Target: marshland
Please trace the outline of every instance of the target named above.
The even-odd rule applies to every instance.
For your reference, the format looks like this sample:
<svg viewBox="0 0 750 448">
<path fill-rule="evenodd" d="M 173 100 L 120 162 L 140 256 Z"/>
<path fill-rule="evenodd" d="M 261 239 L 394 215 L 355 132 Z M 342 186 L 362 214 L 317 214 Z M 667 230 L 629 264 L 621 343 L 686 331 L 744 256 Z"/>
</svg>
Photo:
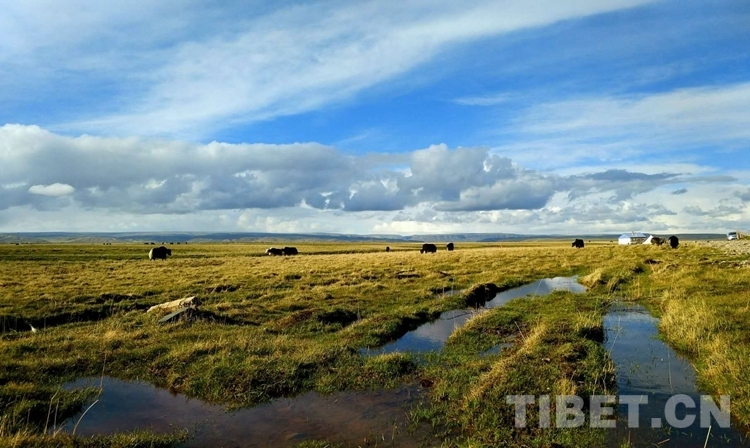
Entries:
<svg viewBox="0 0 750 448">
<path fill-rule="evenodd" d="M 141 244 L 3 244 L 0 253 L 0 446 L 90 446 L 95 447 L 198 446 L 207 440 L 233 446 L 482 446 L 640 446 L 637 432 L 596 428 L 516 427 L 508 395 L 616 395 L 621 374 L 605 318 L 614 306 L 639 305 L 654 317 L 654 334 L 694 370 L 695 389 L 712 396 L 730 395 L 733 435 L 701 434 L 700 446 L 742 445 L 750 428 L 750 275 L 746 255 L 685 241 L 678 249 L 644 245 L 623 247 L 608 241 L 588 241 L 583 249 L 571 248 L 570 241 L 533 241 L 512 243 L 462 243 L 452 253 L 440 246 L 436 254 L 419 254 L 419 244 L 391 243 L 389 253 L 381 243 L 296 243 L 298 256 L 265 256 L 269 243 L 180 245 L 166 261 L 148 259 L 148 247 Z M 466 314 L 435 350 L 378 350 L 457 309 Z M 132 414 L 109 412 L 104 405 L 118 387 L 122 393 L 108 402 L 126 401 L 145 390 L 149 393 L 122 408 L 137 407 L 139 400 L 157 400 L 174 414 L 154 416 L 161 423 L 106 426 L 107 419 L 119 423 L 132 421 Z M 572 291 L 564 289 L 513 298 L 498 306 L 483 306 L 498 294 L 542 280 L 563 277 L 586 287 Z M 153 305 L 192 296 L 202 301 L 198 310 L 172 322 L 158 323 L 163 314 L 145 312 Z M 649 433 L 648 439 L 669 447 L 677 438 L 665 428 Z M 236 420 L 219 430 L 196 416 Z M 538 408 L 528 407 L 528 422 L 539 422 Z M 302 424 L 316 418 L 329 419 L 314 428 Z M 231 431 L 244 431 L 239 443 Z M 288 425 L 281 435 L 271 432 Z"/>
</svg>

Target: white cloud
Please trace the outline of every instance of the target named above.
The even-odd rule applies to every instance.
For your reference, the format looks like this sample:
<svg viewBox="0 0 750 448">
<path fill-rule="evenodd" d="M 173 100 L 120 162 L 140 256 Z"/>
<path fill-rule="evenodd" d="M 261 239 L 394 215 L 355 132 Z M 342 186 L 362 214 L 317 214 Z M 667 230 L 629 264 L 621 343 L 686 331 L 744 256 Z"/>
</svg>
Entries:
<svg viewBox="0 0 750 448">
<path fill-rule="evenodd" d="M 750 83 L 674 90 L 670 92 L 630 97 L 574 100 L 537 106 L 521 119 L 524 132 L 543 134 L 578 133 L 582 140 L 605 137 L 611 140 L 617 140 L 624 136 L 630 136 L 636 129 L 644 138 L 663 137 L 698 144 L 717 140 L 728 142 L 749 138 L 750 134 Z"/>
<path fill-rule="evenodd" d="M 505 103 L 512 99 L 514 95 L 507 93 L 502 93 L 498 94 L 481 96 L 463 97 L 453 100 L 454 103 L 462 105 L 473 106 L 493 106 Z"/>
<path fill-rule="evenodd" d="M 7 125 L 0 128 L 0 227 L 5 230 L 199 230 L 339 232 L 353 233 L 431 231 L 545 233 L 644 229 L 707 230 L 750 223 L 750 210 L 745 206 L 750 172 L 735 169 L 730 176 L 689 164 L 665 165 L 662 172 L 647 164 L 643 170 L 588 167 L 588 171 L 571 173 L 544 172 L 526 168 L 485 148 L 450 148 L 442 144 L 399 154 L 349 155 L 330 147 L 311 142 L 286 145 L 209 143 L 192 144 L 176 141 L 131 138 L 71 137 L 58 135 L 34 126 Z M 688 190 L 675 196 L 676 189 Z"/>
<path fill-rule="evenodd" d="M 716 145 L 724 151 L 739 151 L 745 149 L 750 138 L 750 83 L 681 89 L 661 93 L 591 98 L 539 104 L 530 108 L 515 121 L 514 142 L 494 149 L 499 155 L 514 154 L 514 159 L 530 167 L 545 168 L 581 167 L 587 164 L 616 166 L 668 162 L 694 163 L 696 157 L 694 150 Z"/>
<path fill-rule="evenodd" d="M 174 135 L 201 136 L 208 129 L 303 112 L 353 97 L 357 93 L 408 72 L 459 45 L 487 37 L 645 4 L 653 0 L 572 0 L 565 2 L 537 0 L 402 1 L 327 2 L 298 4 L 267 11 L 268 6 L 211 6 L 206 2 L 136 2 L 116 1 L 114 5 L 81 0 L 64 5 L 76 14 L 62 14 L 58 3 L 47 1 L 18 3 L 3 14 L 0 24 L 0 60 L 14 62 L 6 74 L 22 85 L 30 67 L 37 77 L 55 78 L 71 72 L 92 76 L 95 81 L 120 86 L 118 99 L 100 106 L 94 117 L 83 117 L 77 122 L 60 124 L 58 129 L 105 132 L 123 135 Z"/>
<path fill-rule="evenodd" d="M 34 185 L 29 188 L 28 191 L 33 194 L 45 196 L 66 196 L 72 194 L 75 190 L 75 188 L 67 184 L 55 183 L 48 185 Z"/>
</svg>

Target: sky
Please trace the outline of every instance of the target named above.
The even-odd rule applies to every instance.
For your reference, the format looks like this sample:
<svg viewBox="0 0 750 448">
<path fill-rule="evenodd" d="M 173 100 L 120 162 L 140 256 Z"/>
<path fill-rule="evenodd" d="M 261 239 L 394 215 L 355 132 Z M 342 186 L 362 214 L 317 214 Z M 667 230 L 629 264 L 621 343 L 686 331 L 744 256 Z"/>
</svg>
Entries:
<svg viewBox="0 0 750 448">
<path fill-rule="evenodd" d="M 289 1 L 113 0 L 31 0 L 5 3 L 0 14 L 0 232 L 53 231 L 189 231 L 390 234 L 483 233 L 567 234 L 643 231 L 658 234 L 750 230 L 750 5 L 747 0 L 467 0 Z"/>
</svg>

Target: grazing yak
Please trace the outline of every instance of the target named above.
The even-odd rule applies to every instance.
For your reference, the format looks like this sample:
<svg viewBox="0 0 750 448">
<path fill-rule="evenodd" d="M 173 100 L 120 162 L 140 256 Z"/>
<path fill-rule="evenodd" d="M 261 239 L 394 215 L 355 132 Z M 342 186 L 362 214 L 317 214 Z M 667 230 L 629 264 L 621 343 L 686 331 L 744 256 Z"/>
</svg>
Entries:
<svg viewBox="0 0 750 448">
<path fill-rule="evenodd" d="M 152 248 L 149 252 L 149 260 L 152 261 L 158 259 L 166 260 L 168 256 L 172 256 L 172 250 L 160 245 L 159 247 Z"/>
<path fill-rule="evenodd" d="M 298 253 L 298 251 L 296 247 L 284 247 L 283 250 L 283 254 L 286 255 L 297 255 Z"/>
<path fill-rule="evenodd" d="M 580 248 L 584 248 L 584 241 L 581 239 L 575 239 L 571 246 L 571 247 Z"/>
<path fill-rule="evenodd" d="M 266 255 L 269 255 L 280 256 L 284 255 L 283 249 L 281 249 L 272 247 L 266 250 Z"/>
<path fill-rule="evenodd" d="M 454 243 L 451 242 L 446 244 L 446 249 L 449 251 L 453 251 L 454 249 Z"/>
<path fill-rule="evenodd" d="M 437 251 L 437 247 L 435 244 L 429 243 L 424 243 L 420 252 L 421 253 L 436 253 Z"/>
<path fill-rule="evenodd" d="M 664 244 L 665 243 L 665 239 L 662 239 L 664 238 L 654 236 L 654 237 L 651 238 L 651 244 L 660 246 Z"/>
<path fill-rule="evenodd" d="M 679 244 L 679 238 L 673 235 L 668 238 L 668 240 L 670 245 L 672 249 L 676 249 L 677 248 Z"/>
<path fill-rule="evenodd" d="M 390 248 L 388 245 L 385 249 L 386 252 L 390 252 Z"/>
</svg>

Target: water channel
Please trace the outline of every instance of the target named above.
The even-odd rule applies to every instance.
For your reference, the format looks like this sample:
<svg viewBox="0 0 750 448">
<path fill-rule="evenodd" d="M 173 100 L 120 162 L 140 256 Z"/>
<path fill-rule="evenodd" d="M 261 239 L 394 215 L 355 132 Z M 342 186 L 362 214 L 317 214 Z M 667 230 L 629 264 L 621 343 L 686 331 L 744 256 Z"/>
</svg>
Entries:
<svg viewBox="0 0 750 448">
<path fill-rule="evenodd" d="M 618 395 L 643 396 L 647 398 L 638 405 L 639 417 L 638 428 L 628 428 L 628 405 L 621 403 L 618 407 L 618 417 L 615 430 L 608 431 L 609 446 L 619 446 L 624 441 L 629 441 L 634 446 L 687 447 L 724 446 L 750 446 L 746 437 L 732 429 L 718 427 L 716 419 L 711 419 L 711 431 L 700 423 L 700 408 L 707 405 L 701 398 L 701 394 L 696 385 L 696 374 L 691 364 L 658 338 L 658 319 L 652 317 L 646 309 L 639 305 L 615 303 L 603 320 L 606 333 L 605 345 L 616 367 Z M 666 419 L 667 401 L 677 394 L 684 394 L 695 403 L 696 408 L 688 410 L 684 405 L 677 405 L 675 415 L 681 421 L 689 415 L 696 415 L 693 424 L 683 428 L 671 427 Z M 719 400 L 714 403 L 719 407 Z"/>
<path fill-rule="evenodd" d="M 65 385 L 67 389 L 103 385 L 99 400 L 78 424 L 77 433 L 81 435 L 108 434 L 136 429 L 148 429 L 160 433 L 188 429 L 190 436 L 184 446 L 216 446 L 229 447 L 292 446 L 304 440 L 319 439 L 356 446 L 377 442 L 379 446 L 421 446 L 429 435 L 426 431 L 408 431 L 407 411 L 426 396 L 417 384 L 396 389 L 365 392 L 342 392 L 326 395 L 310 392 L 291 398 L 282 398 L 249 409 L 227 412 L 223 407 L 169 392 L 146 383 L 105 377 L 83 379 Z M 616 429 L 607 431 L 608 446 L 621 446 L 628 440 L 632 446 L 686 447 L 721 446 L 750 446 L 746 437 L 731 428 L 720 428 L 713 419 L 711 431 L 701 426 L 699 416 L 693 425 L 678 429 L 663 422 L 661 428 L 651 428 L 655 418 L 664 421 L 666 401 L 675 394 L 685 394 L 701 406 L 701 395 L 696 386 L 695 372 L 689 363 L 656 337 L 658 321 L 641 306 L 615 303 L 603 320 L 606 333 L 605 346 L 616 366 L 618 395 L 645 395 L 649 403 L 639 405 L 640 417 L 638 428 L 627 428 L 628 408 L 623 404 L 619 405 Z M 473 309 L 445 311 L 436 321 L 426 323 L 385 346 L 367 351 L 369 355 L 399 351 L 422 352 L 440 350 L 452 332 L 472 317 Z M 560 290 L 578 293 L 586 291 L 573 277 L 557 277 L 542 280 L 500 293 L 484 304 L 485 309 L 502 306 L 514 298 L 546 294 Z M 77 417 L 63 423 L 63 428 L 71 432 Z M 676 418 L 683 419 L 687 410 L 678 406 Z M 487 352 L 498 351 L 507 346 L 507 342 Z"/>
</svg>

